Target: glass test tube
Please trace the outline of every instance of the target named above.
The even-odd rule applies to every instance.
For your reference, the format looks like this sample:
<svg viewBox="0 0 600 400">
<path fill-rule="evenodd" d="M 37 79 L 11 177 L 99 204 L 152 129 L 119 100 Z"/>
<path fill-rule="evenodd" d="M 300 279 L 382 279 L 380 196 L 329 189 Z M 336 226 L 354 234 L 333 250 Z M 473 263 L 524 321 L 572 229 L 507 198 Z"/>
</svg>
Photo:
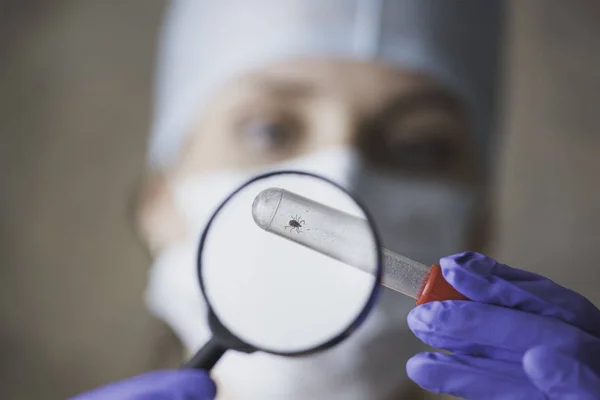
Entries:
<svg viewBox="0 0 600 400">
<path fill-rule="evenodd" d="M 357 217 L 280 188 L 269 188 L 256 195 L 252 208 L 252 215 L 256 224 L 264 230 L 295 242 L 369 273 L 374 273 L 376 269 L 375 261 L 372 257 L 373 251 L 366 251 L 365 244 L 372 242 L 371 228 L 366 219 Z M 418 304 L 436 300 L 468 300 L 465 296 L 458 292 L 447 283 L 443 277 L 439 265 L 427 266 L 383 248 L 383 268 L 382 285 L 416 299 Z M 310 215 L 312 222 L 309 227 L 301 216 L 299 220 L 305 235 L 296 234 L 289 226 L 290 216 Z"/>
<path fill-rule="evenodd" d="M 252 215 L 255 222 L 260 228 L 307 247 L 349 265 L 370 273 L 376 273 L 375 247 L 365 248 L 365 246 L 375 246 L 370 228 L 366 219 L 356 217 L 346 213 L 280 188 L 272 188 L 261 191 L 256 197 L 252 206 Z"/>
</svg>

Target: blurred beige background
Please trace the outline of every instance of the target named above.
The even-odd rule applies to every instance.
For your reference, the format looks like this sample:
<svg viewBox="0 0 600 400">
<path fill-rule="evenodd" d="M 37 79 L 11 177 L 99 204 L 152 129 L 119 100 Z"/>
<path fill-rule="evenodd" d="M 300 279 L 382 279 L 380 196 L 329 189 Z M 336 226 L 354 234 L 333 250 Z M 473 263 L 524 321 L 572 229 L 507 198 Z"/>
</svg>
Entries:
<svg viewBox="0 0 600 400">
<path fill-rule="evenodd" d="M 155 368 L 177 365 L 178 346 L 166 329 L 144 310 L 143 293 L 149 260 L 133 234 L 129 221 L 130 197 L 142 172 L 151 105 L 151 85 L 156 37 L 164 2 L 156 0 L 86 0 L 36 1 L 0 0 L 0 355 L 0 392 L 2 399 L 60 399 L 99 384 Z M 600 3 L 590 1 L 512 1 L 507 42 L 505 116 L 499 129 L 503 135 L 498 143 L 497 221 L 493 253 L 507 263 L 545 274 L 600 303 L 598 260 L 600 256 L 600 118 L 597 111 L 600 100 Z"/>
</svg>

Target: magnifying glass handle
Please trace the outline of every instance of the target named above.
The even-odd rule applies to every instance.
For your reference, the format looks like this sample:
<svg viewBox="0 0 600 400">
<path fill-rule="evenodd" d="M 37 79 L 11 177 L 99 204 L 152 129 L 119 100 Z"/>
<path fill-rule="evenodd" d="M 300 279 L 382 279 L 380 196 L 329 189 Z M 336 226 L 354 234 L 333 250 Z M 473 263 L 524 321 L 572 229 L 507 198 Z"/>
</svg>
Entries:
<svg viewBox="0 0 600 400">
<path fill-rule="evenodd" d="M 227 348 L 222 345 L 213 337 L 183 366 L 183 368 L 200 369 L 208 371 L 212 369 L 217 362 L 223 355 L 227 349 Z"/>
<path fill-rule="evenodd" d="M 419 305 L 433 301 L 456 300 L 471 300 L 459 292 L 447 282 L 443 276 L 440 265 L 434 264 L 431 267 L 427 276 L 423 281 L 422 285 L 417 297 L 417 305 Z"/>
</svg>

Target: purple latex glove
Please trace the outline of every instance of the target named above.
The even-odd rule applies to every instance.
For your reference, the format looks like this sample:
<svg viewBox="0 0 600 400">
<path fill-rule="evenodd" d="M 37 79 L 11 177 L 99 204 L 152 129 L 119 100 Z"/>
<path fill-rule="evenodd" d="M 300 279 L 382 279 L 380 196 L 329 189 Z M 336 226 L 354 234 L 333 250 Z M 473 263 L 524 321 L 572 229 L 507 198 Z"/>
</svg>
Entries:
<svg viewBox="0 0 600 400">
<path fill-rule="evenodd" d="M 427 303 L 412 310 L 408 317 L 409 326 L 422 341 L 436 348 L 447 350 L 454 354 L 422 353 L 415 356 L 407 362 L 407 373 L 417 384 L 433 392 L 450 394 L 472 400 L 517 399 L 579 400 L 600 399 L 600 311 L 582 296 L 539 275 L 512 268 L 480 254 L 469 252 L 441 259 L 440 263 L 444 276 L 449 283 L 473 301 L 451 301 Z"/>
<path fill-rule="evenodd" d="M 216 394 L 216 387 L 206 371 L 190 369 L 179 369 L 181 370 L 159 371 L 153 372 L 110 384 L 79 395 L 70 400 L 213 400 Z"/>
</svg>

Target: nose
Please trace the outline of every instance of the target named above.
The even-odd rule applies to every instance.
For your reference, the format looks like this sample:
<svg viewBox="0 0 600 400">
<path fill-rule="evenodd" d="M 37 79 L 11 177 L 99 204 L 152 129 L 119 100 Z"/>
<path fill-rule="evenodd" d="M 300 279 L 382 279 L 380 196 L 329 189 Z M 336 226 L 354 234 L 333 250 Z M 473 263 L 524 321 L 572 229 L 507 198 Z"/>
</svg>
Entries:
<svg viewBox="0 0 600 400">
<path fill-rule="evenodd" d="M 355 139 L 359 130 L 360 122 L 356 112 L 347 105 L 337 101 L 323 100 L 312 106 L 309 114 L 311 115 L 311 125 L 308 130 L 312 134 L 306 138 L 311 142 L 310 151 L 320 150 L 329 147 L 341 147 L 356 146 L 357 143 Z"/>
</svg>

